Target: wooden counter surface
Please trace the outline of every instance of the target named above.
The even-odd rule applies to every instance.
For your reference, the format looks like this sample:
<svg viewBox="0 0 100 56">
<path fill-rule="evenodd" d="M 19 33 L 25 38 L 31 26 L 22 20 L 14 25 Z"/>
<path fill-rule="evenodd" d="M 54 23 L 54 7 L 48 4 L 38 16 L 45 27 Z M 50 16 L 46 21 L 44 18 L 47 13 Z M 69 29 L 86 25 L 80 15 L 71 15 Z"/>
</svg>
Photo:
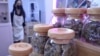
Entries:
<svg viewBox="0 0 100 56">
<path fill-rule="evenodd" d="M 75 39 L 74 41 L 76 42 L 78 54 L 77 56 L 100 56 L 100 46 L 95 46 L 91 44 L 84 42 L 83 42 L 79 40 Z"/>
</svg>

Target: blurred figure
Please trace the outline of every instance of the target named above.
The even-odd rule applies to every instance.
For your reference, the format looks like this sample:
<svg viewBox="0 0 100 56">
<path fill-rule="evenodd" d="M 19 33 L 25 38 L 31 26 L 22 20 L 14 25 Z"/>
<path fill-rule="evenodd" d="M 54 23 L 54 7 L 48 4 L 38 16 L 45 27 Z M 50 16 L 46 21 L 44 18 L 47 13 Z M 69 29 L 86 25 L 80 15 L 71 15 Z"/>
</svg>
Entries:
<svg viewBox="0 0 100 56">
<path fill-rule="evenodd" d="M 89 0 L 68 0 L 67 7 L 70 8 L 89 8 L 91 3 Z"/>
<path fill-rule="evenodd" d="M 91 1 L 87 0 L 87 8 L 90 8 L 91 6 Z"/>
<path fill-rule="evenodd" d="M 70 8 L 76 8 L 78 5 L 78 0 L 68 0 L 67 3 L 67 7 Z"/>
<path fill-rule="evenodd" d="M 15 2 L 13 6 L 13 9 L 11 13 L 11 19 L 13 30 L 14 43 L 16 43 L 20 42 L 24 40 L 24 35 L 25 21 L 25 13 L 22 6 L 22 1 L 20 0 L 15 0 Z"/>
</svg>

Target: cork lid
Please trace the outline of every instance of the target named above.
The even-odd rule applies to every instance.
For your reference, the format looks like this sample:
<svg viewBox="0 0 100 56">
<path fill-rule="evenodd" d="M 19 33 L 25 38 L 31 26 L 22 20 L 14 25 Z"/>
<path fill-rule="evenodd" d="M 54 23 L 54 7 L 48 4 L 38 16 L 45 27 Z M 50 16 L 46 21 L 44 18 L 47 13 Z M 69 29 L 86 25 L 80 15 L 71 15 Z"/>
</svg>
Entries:
<svg viewBox="0 0 100 56">
<path fill-rule="evenodd" d="M 66 8 L 65 11 L 66 14 L 82 14 L 86 13 L 86 9 L 82 8 Z"/>
<path fill-rule="evenodd" d="M 58 44 L 69 44 L 71 40 L 63 39 L 51 39 L 52 42 Z"/>
<path fill-rule="evenodd" d="M 53 25 L 47 24 L 36 24 L 33 26 L 33 30 L 36 32 L 45 33 L 47 33 L 49 29 L 53 27 Z"/>
<path fill-rule="evenodd" d="M 88 8 L 87 10 L 87 14 L 100 14 L 100 8 Z"/>
<path fill-rule="evenodd" d="M 57 8 L 52 11 L 55 16 L 66 16 L 65 12 L 65 8 Z"/>
<path fill-rule="evenodd" d="M 27 54 L 27 55 L 31 53 L 32 51 L 32 45 L 31 45 L 27 43 L 15 43 L 9 46 L 9 50 L 10 54 L 16 55 L 20 55 L 18 54 L 22 55 Z"/>
<path fill-rule="evenodd" d="M 75 33 L 72 29 L 62 28 L 53 28 L 48 31 L 48 35 L 50 38 L 57 39 L 70 39 L 74 38 L 75 34 Z"/>
</svg>

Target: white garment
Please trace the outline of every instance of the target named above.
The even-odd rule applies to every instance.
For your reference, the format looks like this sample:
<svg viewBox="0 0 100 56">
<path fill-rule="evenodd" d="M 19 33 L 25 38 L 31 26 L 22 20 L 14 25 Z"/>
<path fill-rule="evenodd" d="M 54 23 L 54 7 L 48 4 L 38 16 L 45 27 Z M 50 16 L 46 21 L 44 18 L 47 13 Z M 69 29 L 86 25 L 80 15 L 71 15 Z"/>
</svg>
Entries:
<svg viewBox="0 0 100 56">
<path fill-rule="evenodd" d="M 14 36 L 13 34 L 14 38 L 14 41 L 17 41 L 25 39 L 24 38 L 24 32 L 23 23 L 24 21 L 23 16 L 20 16 L 14 15 L 13 22 L 14 27 L 13 25 L 13 30 Z"/>
</svg>

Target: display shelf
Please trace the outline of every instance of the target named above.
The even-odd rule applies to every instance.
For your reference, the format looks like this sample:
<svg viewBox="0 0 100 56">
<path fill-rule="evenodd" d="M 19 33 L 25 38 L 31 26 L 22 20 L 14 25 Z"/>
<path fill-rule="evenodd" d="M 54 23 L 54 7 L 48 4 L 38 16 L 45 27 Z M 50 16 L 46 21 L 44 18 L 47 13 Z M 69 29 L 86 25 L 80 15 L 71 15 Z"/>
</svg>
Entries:
<svg viewBox="0 0 100 56">
<path fill-rule="evenodd" d="M 100 56 L 100 46 L 97 46 L 84 42 L 77 39 L 73 40 L 76 42 L 77 47 L 77 51 L 78 55 L 76 56 Z"/>
<path fill-rule="evenodd" d="M 2 24 L 5 25 L 5 23 L 8 23 L 9 22 L 10 18 L 9 18 L 9 13 L 8 13 L 8 1 L 5 0 L 0 0 L 0 7 L 1 9 L 0 9 L 0 24 Z M 3 23 L 4 23 L 4 24 Z"/>
</svg>

